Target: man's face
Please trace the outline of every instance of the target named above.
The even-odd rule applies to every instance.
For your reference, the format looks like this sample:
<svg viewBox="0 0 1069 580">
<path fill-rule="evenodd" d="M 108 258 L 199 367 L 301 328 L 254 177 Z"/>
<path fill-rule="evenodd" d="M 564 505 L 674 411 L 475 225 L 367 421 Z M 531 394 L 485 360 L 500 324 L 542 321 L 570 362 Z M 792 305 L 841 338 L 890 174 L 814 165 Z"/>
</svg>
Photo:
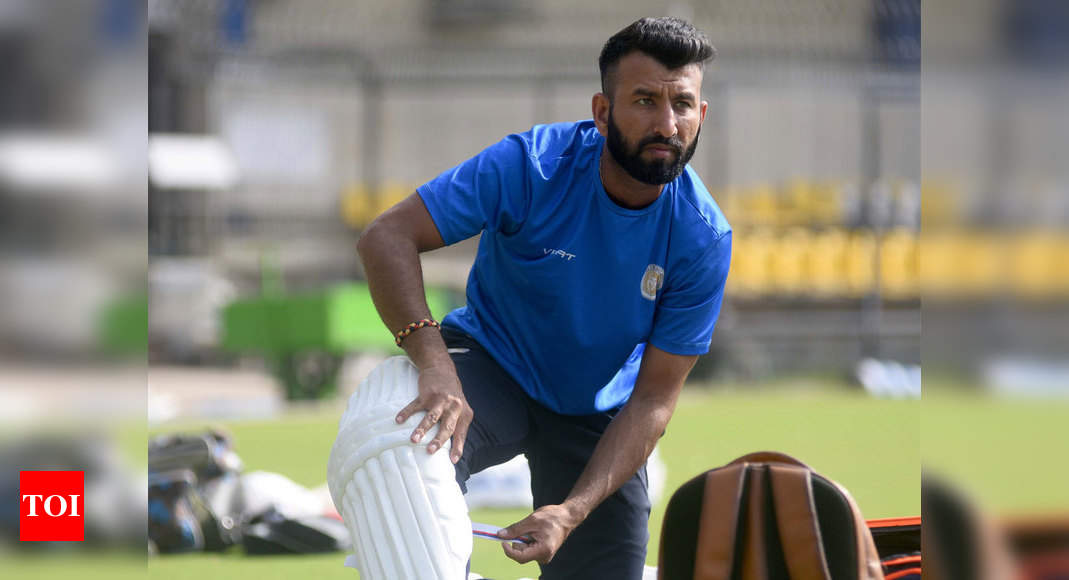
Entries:
<svg viewBox="0 0 1069 580">
<path fill-rule="evenodd" d="M 611 86 L 612 98 L 609 106 L 606 132 L 607 146 L 614 160 L 635 180 L 652 185 L 660 185 L 670 182 L 680 175 L 695 152 L 707 104 L 700 101 L 701 69 L 696 65 L 688 65 L 671 71 L 651 57 L 638 51 L 624 56 L 617 65 Z"/>
<path fill-rule="evenodd" d="M 695 152 L 700 132 L 700 126 L 688 146 L 678 135 L 668 138 L 657 135 L 649 135 L 633 146 L 628 142 L 614 119 L 612 106 L 610 106 L 607 142 L 609 151 L 618 164 L 622 166 L 629 175 L 638 181 L 652 185 L 662 185 L 670 182 L 680 175 Z M 647 151 L 654 155 L 653 160 L 644 155 Z"/>
</svg>

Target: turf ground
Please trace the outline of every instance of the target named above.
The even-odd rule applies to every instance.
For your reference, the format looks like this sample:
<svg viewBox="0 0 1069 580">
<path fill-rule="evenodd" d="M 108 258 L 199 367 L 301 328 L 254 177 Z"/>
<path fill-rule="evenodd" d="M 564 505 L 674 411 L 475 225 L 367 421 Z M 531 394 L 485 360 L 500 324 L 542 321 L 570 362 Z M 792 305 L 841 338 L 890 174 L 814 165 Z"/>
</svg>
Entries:
<svg viewBox="0 0 1069 580">
<path fill-rule="evenodd" d="M 1069 400 L 996 400 L 971 394 L 960 388 L 931 389 L 927 380 L 924 401 L 885 401 L 813 381 L 805 385 L 794 382 L 772 389 L 705 390 L 688 388 L 661 444 L 662 457 L 668 466 L 667 490 L 674 489 L 693 475 L 755 449 L 775 449 L 792 453 L 844 485 L 853 493 L 867 518 L 918 514 L 920 461 L 969 493 L 987 512 L 997 516 L 1055 512 L 1069 515 L 1069 408 Z M 117 580 L 148 577 L 181 580 L 267 580 L 299 578 L 356 578 L 354 571 L 342 567 L 343 554 L 300 557 L 246 557 L 237 549 L 224 554 L 198 554 L 150 558 L 146 569 L 143 553 L 127 557 L 89 554 L 38 554 L 0 553 L 0 578 L 70 578 L 73 571 L 80 580 Z M 233 433 L 247 468 L 278 471 L 307 486 L 321 485 L 340 409 L 293 413 L 276 420 L 223 423 Z M 537 576 L 536 565 L 519 566 L 503 556 L 497 543 L 475 541 L 474 570 L 497 580 Z M 131 428 L 120 441 L 131 458 L 144 458 L 145 430 Z M 474 520 L 504 525 L 523 517 L 526 512 L 479 510 L 472 514 Z M 649 563 L 656 562 L 657 541 L 664 501 L 652 511 Z M 204 424 L 186 423 L 154 428 L 152 432 L 202 428 Z"/>
<path fill-rule="evenodd" d="M 693 476 L 750 451 L 772 449 L 795 455 L 821 472 L 847 486 L 868 518 L 919 514 L 920 446 L 919 401 L 880 401 L 857 392 L 802 389 L 781 389 L 759 392 L 690 389 L 685 391 L 660 447 L 668 472 L 666 495 Z M 269 470 L 279 472 L 306 486 L 319 486 L 325 479 L 325 467 L 340 410 L 299 413 L 275 420 L 223 423 L 235 436 L 236 447 L 248 470 Z M 284 557 L 244 557 L 238 549 L 224 554 L 200 554 L 152 558 L 149 563 L 150 578 L 185 580 L 225 578 L 266 580 L 298 578 L 355 578 L 355 572 L 342 567 L 343 555 Z M 475 540 L 472 570 L 495 580 L 538 576 L 537 564 L 519 565 L 504 556 L 498 543 Z M 524 510 L 475 510 L 472 520 L 507 526 L 527 514 Z M 651 539 L 647 561 L 654 566 L 665 498 L 654 507 L 650 523 Z M 193 424 L 167 426 L 166 430 L 199 427 Z"/>
</svg>

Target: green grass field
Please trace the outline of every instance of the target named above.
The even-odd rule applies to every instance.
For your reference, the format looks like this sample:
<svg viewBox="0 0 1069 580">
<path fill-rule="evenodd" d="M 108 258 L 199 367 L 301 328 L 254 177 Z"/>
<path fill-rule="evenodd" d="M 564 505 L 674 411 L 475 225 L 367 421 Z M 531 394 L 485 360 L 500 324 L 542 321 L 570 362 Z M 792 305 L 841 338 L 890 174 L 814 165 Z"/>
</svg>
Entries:
<svg viewBox="0 0 1069 580">
<path fill-rule="evenodd" d="M 841 388 L 832 390 L 822 381 L 792 381 L 770 388 L 687 389 L 660 448 L 668 469 L 667 489 L 672 490 L 691 477 L 749 451 L 769 448 L 793 454 L 850 489 L 867 518 L 919 514 L 920 461 L 977 499 L 993 516 L 1035 513 L 1069 513 L 1069 461 L 1069 401 L 999 400 L 974 395 L 960 388 L 926 389 L 924 401 L 881 401 Z M 245 557 L 239 548 L 223 554 L 198 554 L 150 558 L 146 569 L 144 556 L 123 557 L 77 553 L 62 555 L 0 554 L 0 570 L 5 578 L 67 578 L 73 570 L 81 580 L 96 580 L 149 577 L 184 580 L 232 579 L 265 580 L 300 578 L 356 578 L 354 571 L 342 567 L 343 554 L 295 557 Z M 323 483 L 326 459 L 334 438 L 340 407 L 327 410 L 295 412 L 276 420 L 222 423 L 235 435 L 238 451 L 249 469 L 278 471 L 307 486 Z M 519 566 L 503 556 L 497 543 L 476 540 L 472 569 L 496 580 L 537 577 L 537 565 Z M 144 460 L 144 425 L 126 430 L 120 440 L 123 449 Z M 473 520 L 504 525 L 523 517 L 527 512 L 479 510 L 472 514 Z M 655 563 L 664 499 L 652 513 L 649 563 Z M 204 428 L 205 423 L 184 423 L 150 429 L 151 433 Z"/>
<path fill-rule="evenodd" d="M 792 454 L 849 488 L 867 518 L 919 514 L 920 446 L 919 401 L 881 401 L 853 392 L 779 389 L 761 392 L 686 390 L 661 445 L 661 453 L 668 469 L 667 494 L 693 476 L 750 451 L 772 449 Z M 340 410 L 326 412 L 298 413 L 279 420 L 223 423 L 235 437 L 237 450 L 249 470 L 277 471 L 306 486 L 319 486 L 325 479 L 325 467 Z M 152 558 L 149 563 L 150 577 L 180 580 L 203 580 L 208 577 L 266 580 L 302 577 L 329 578 L 354 578 L 356 573 L 342 567 L 343 555 L 287 557 L 245 557 L 238 548 L 224 554 L 198 554 Z M 471 570 L 498 580 L 538 576 L 537 564 L 519 565 L 504 556 L 497 542 L 475 540 Z M 507 526 L 527 514 L 524 510 L 475 510 L 472 520 Z M 658 537 L 667 496 L 654 506 L 650 524 L 651 540 L 647 562 L 656 564 Z M 203 424 L 170 425 L 165 430 L 197 428 Z"/>
<path fill-rule="evenodd" d="M 931 390 L 924 395 L 921 417 L 922 460 L 926 469 L 950 482 L 986 511 L 994 515 L 1069 514 L 1069 407 L 1069 398 L 1047 400 L 1037 399 L 1012 400 L 970 396 L 955 391 Z"/>
</svg>

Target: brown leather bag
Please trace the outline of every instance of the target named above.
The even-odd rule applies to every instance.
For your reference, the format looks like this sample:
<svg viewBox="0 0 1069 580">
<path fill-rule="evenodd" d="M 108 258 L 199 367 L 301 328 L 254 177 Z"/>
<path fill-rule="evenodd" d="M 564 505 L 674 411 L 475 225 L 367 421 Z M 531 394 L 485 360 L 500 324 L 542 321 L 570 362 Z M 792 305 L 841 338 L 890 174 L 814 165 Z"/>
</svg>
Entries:
<svg viewBox="0 0 1069 580">
<path fill-rule="evenodd" d="M 705 472 L 681 486 L 673 495 L 667 507 L 662 529 L 658 573 L 659 580 L 883 580 L 880 559 L 865 521 L 852 497 L 842 486 L 816 473 L 800 461 L 779 452 L 758 452 L 743 456 L 722 467 Z"/>
</svg>

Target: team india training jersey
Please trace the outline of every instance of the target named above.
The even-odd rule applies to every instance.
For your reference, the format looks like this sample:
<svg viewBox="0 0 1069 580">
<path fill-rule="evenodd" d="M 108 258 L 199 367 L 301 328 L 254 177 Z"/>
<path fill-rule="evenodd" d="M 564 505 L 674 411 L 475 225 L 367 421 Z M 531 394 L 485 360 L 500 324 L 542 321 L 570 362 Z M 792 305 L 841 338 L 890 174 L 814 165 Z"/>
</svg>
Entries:
<svg viewBox="0 0 1069 580">
<path fill-rule="evenodd" d="M 695 172 L 688 166 L 650 206 L 635 210 L 619 206 L 608 197 L 600 179 L 599 161 L 605 141 L 591 121 L 536 126 L 526 133 L 511 135 L 417 189 L 446 245 L 483 233 L 467 286 L 467 305 L 448 314 L 442 322 L 472 335 L 531 396 L 555 412 L 572 415 L 589 414 L 622 406 L 630 396 L 647 343 L 670 353 L 691 355 L 707 353 L 722 299 L 731 253 L 731 228 Z"/>
</svg>

